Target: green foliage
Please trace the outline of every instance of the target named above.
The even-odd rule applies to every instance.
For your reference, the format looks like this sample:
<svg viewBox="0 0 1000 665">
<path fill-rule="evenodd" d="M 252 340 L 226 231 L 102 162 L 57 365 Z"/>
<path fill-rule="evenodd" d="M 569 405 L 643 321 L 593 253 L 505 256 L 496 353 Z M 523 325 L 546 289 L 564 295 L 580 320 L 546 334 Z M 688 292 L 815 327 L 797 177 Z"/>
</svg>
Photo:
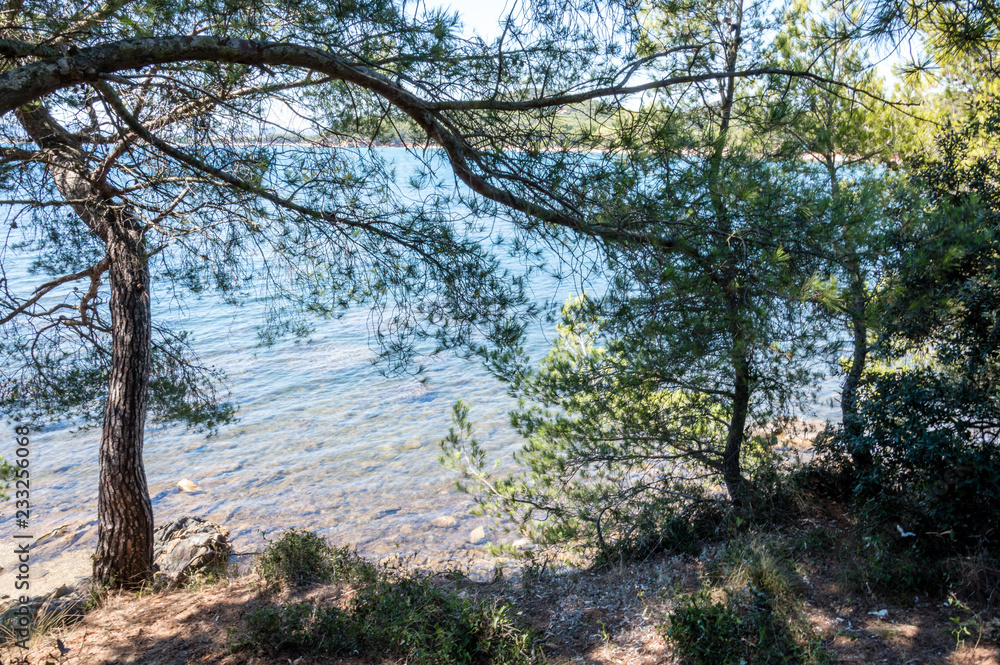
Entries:
<svg viewBox="0 0 1000 665">
<path fill-rule="evenodd" d="M 534 662 L 534 635 L 517 627 L 510 606 L 477 600 L 455 590 L 438 586 L 430 579 L 405 577 L 380 568 L 346 549 L 334 548 L 314 533 L 292 529 L 269 543 L 254 565 L 266 583 L 293 586 L 330 582 L 352 585 L 354 592 L 346 608 L 309 602 L 259 605 L 244 614 L 242 627 L 230 635 L 232 649 L 271 653 L 304 652 L 349 656 L 406 658 L 407 662 L 464 665 L 493 663 L 514 665 Z"/>
<path fill-rule="evenodd" d="M 844 438 L 837 450 L 856 454 L 860 449 L 871 458 L 871 465 L 857 470 L 855 495 L 863 504 L 863 513 L 873 526 L 901 524 L 905 531 L 915 533 L 915 542 L 928 553 L 1000 547 L 1000 446 L 996 445 L 1000 430 L 1000 399 L 994 389 L 984 394 L 981 385 L 927 369 L 914 369 L 872 377 L 863 387 L 859 414 L 865 425 L 865 435 L 859 439 Z"/>
<path fill-rule="evenodd" d="M 784 536 L 768 533 L 733 538 L 718 550 L 708 567 L 708 579 L 712 586 L 678 597 L 676 608 L 666 625 L 666 634 L 681 662 L 687 665 L 715 664 L 800 664 L 829 662 L 829 657 L 811 626 L 799 613 L 804 583 L 796 568 L 803 560 L 816 558 L 816 552 L 809 552 L 808 543 L 826 542 L 828 538 L 812 533 L 795 536 Z"/>
<path fill-rule="evenodd" d="M 0 501 L 6 501 L 9 497 L 7 491 L 10 485 L 10 480 L 14 478 L 15 467 L 1 457 L 0 458 Z"/>
<path fill-rule="evenodd" d="M 762 495 L 743 466 L 757 451 L 744 451 L 750 432 L 761 429 L 807 397 L 814 374 L 811 357 L 826 340 L 802 299 L 835 291 L 819 272 L 821 248 L 834 242 L 830 224 L 824 224 L 826 183 L 820 172 L 779 148 L 784 118 L 758 117 L 762 99 L 777 99 L 781 86 L 733 77 L 724 85 L 714 76 L 769 60 L 775 18 L 765 3 L 720 1 L 684 6 L 669 4 L 643 8 L 639 53 L 655 55 L 654 69 L 672 72 L 712 72 L 708 82 L 664 94 L 639 112 L 620 115 L 614 133 L 606 138 L 615 150 L 595 164 L 591 198 L 599 205 L 599 218 L 630 232 L 629 241 L 601 246 L 601 269 L 609 281 L 605 294 L 568 301 L 552 351 L 535 367 L 513 361 L 497 370 L 521 402 L 511 421 L 528 442 L 516 457 L 522 471 L 503 477 L 493 476 L 459 409 L 458 427 L 445 443 L 445 461 L 470 477 L 482 509 L 510 517 L 538 542 L 592 545 L 605 559 L 641 555 L 658 548 L 691 549 L 691 533 L 699 532 L 726 499 L 749 512 Z M 706 41 L 704 49 L 671 48 Z"/>
<path fill-rule="evenodd" d="M 922 551 L 917 543 L 900 541 L 894 527 L 884 522 L 878 531 L 872 529 L 873 521 L 862 516 L 862 533 L 844 568 L 844 580 L 848 587 L 860 593 L 874 594 L 894 602 L 905 603 L 911 602 L 915 594 L 936 594 L 941 592 L 949 580 L 944 576 L 940 560 Z"/>
<path fill-rule="evenodd" d="M 902 211 L 894 278 L 881 295 L 883 313 L 875 352 L 882 362 L 864 376 L 857 405 L 860 426 L 856 432 L 842 432 L 829 446 L 834 455 L 851 459 L 864 527 L 870 535 L 882 537 L 897 526 L 912 535 L 906 544 L 917 560 L 984 549 L 995 550 L 1000 546 L 1000 398 L 997 388 L 1000 371 L 1000 216 L 999 163 L 995 150 L 1000 122 L 1000 103 L 974 108 L 966 124 L 947 128 L 938 136 L 937 150 L 913 163 L 912 189 Z"/>
<path fill-rule="evenodd" d="M 714 404 L 696 394 L 679 390 L 657 390 L 654 380 L 638 378 L 621 346 L 599 344 L 600 327 L 587 297 L 573 299 L 565 306 L 557 340 L 541 366 L 519 376 L 515 388 L 521 397 L 529 397 L 536 403 L 512 413 L 512 423 L 529 441 L 515 457 L 523 471 L 496 478 L 486 460 L 486 453 L 473 437 L 466 405 L 456 404 L 454 419 L 457 426 L 443 443 L 443 462 L 463 472 L 472 484 L 465 488 L 475 492 L 481 510 L 511 517 L 535 542 L 595 545 L 603 559 L 640 557 L 657 550 L 693 551 L 698 540 L 713 533 L 718 521 L 717 511 L 699 479 L 720 464 L 709 443 L 722 437 Z"/>
<path fill-rule="evenodd" d="M 978 376 L 985 381 L 995 381 L 999 378 L 1000 327 L 997 323 L 1000 310 L 1000 143 L 1000 101 L 969 106 L 969 118 L 959 126 L 948 125 L 936 138 L 936 151 L 913 161 L 913 196 L 908 200 L 907 221 L 898 238 L 900 261 L 896 267 L 899 277 L 886 299 L 891 318 L 883 334 L 888 349 L 898 355 L 931 347 L 937 360 L 970 377 Z"/>
<path fill-rule="evenodd" d="M 279 538 L 269 542 L 255 562 L 255 570 L 268 585 L 282 584 L 293 587 L 332 581 L 371 581 L 376 575 L 375 568 L 346 547 L 338 549 L 331 546 L 324 539 L 312 532 L 293 529 L 283 533 Z"/>
<path fill-rule="evenodd" d="M 537 543 L 590 547 L 599 562 L 641 558 L 657 551 L 695 552 L 703 541 L 717 537 L 727 511 L 726 502 L 712 491 L 722 475 L 729 409 L 708 379 L 696 375 L 712 362 L 693 350 L 649 349 L 638 335 L 619 339 L 607 336 L 599 302 L 584 296 L 567 301 L 552 350 L 536 368 L 522 368 L 513 379 L 511 390 L 522 400 L 511 421 L 528 442 L 514 455 L 520 470 L 499 475 L 474 437 L 466 405 L 457 403 L 450 436 L 442 442 L 442 462 L 463 473 L 467 481 L 458 487 L 476 494 L 477 510 L 510 518 Z M 767 521 L 794 509 L 795 498 L 772 450 L 774 439 L 766 437 L 746 437 L 739 457 L 755 493 L 754 504 L 743 512 L 743 518 Z M 664 368 L 665 356 L 684 354 L 694 367 Z M 663 330 L 669 322 L 649 322 Z"/>
<path fill-rule="evenodd" d="M 242 626 L 229 635 L 232 650 L 250 650 L 269 654 L 288 653 L 318 653 L 336 656 L 359 655 L 363 658 L 391 658 L 417 664 L 452 665 L 526 665 L 540 660 L 533 633 L 518 626 L 510 606 L 468 597 L 465 593 L 436 585 L 431 579 L 402 577 L 358 559 L 351 559 L 342 570 L 342 578 L 352 580 L 354 592 L 346 606 L 340 607 L 311 602 L 260 605 L 245 613 Z"/>
<path fill-rule="evenodd" d="M 683 665 L 793 665 L 831 662 L 816 638 L 807 634 L 805 644 L 801 644 L 790 627 L 788 618 L 776 608 L 776 600 L 765 591 L 751 586 L 738 591 L 726 591 L 725 600 L 716 602 L 708 589 L 680 597 L 666 627 L 666 636 L 673 645 L 675 654 Z"/>
</svg>

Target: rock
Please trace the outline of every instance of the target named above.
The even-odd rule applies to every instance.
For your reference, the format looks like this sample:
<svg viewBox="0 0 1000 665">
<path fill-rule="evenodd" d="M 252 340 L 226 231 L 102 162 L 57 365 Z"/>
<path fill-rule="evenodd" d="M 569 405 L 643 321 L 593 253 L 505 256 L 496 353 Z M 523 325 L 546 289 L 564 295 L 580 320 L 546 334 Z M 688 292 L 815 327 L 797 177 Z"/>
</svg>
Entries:
<svg viewBox="0 0 1000 665">
<path fill-rule="evenodd" d="M 69 525 L 63 525 L 37 538 L 32 546 L 36 547 L 47 540 L 67 534 L 70 530 Z"/>
<path fill-rule="evenodd" d="M 473 530 L 470 534 L 468 539 L 470 543 L 476 544 L 480 543 L 486 539 L 486 534 L 485 530 L 483 526 L 479 526 Z"/>
<path fill-rule="evenodd" d="M 39 616 L 58 617 L 60 622 L 69 623 L 75 622 L 84 616 L 88 600 L 86 594 L 79 590 L 75 590 L 68 594 L 48 599 L 41 604 L 38 610 Z"/>
<path fill-rule="evenodd" d="M 67 585 L 63 585 L 55 589 L 44 596 L 45 600 L 58 599 L 64 597 L 74 592 L 74 588 Z"/>
<path fill-rule="evenodd" d="M 47 623 L 57 623 L 61 625 L 68 625 L 77 621 L 84 616 L 88 601 L 89 578 L 79 582 L 77 589 L 65 584 L 42 596 L 31 598 L 24 605 L 27 611 L 27 616 L 30 622 L 41 621 L 43 616 Z M 0 623 L 9 624 L 18 616 L 25 616 L 18 598 L 12 598 L 0 604 Z"/>
<path fill-rule="evenodd" d="M 434 518 L 431 522 L 432 525 L 439 528 L 452 528 L 457 526 L 457 521 L 454 517 L 450 516 L 441 516 Z"/>
<path fill-rule="evenodd" d="M 181 480 L 177 483 L 177 487 L 183 492 L 195 492 L 200 489 L 195 483 L 190 480 L 185 478 Z"/>
<path fill-rule="evenodd" d="M 515 549 L 522 550 L 529 550 L 534 549 L 534 545 L 529 538 L 522 538 L 513 542 L 512 545 Z"/>
<path fill-rule="evenodd" d="M 154 562 L 159 568 L 160 574 L 167 577 L 171 584 L 179 583 L 192 573 L 217 565 L 225 564 L 228 559 L 230 548 L 227 530 L 202 518 L 189 516 L 185 516 L 158 527 L 154 532 Z"/>
</svg>

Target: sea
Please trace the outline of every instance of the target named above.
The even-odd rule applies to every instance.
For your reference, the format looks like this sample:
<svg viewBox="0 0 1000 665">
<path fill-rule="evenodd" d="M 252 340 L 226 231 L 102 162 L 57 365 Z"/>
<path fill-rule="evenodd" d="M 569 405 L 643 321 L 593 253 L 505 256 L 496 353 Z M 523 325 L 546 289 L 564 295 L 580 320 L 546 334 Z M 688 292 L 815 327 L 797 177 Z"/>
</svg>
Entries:
<svg viewBox="0 0 1000 665">
<path fill-rule="evenodd" d="M 191 342 L 205 364 L 226 370 L 239 419 L 212 435 L 185 430 L 182 426 L 150 424 L 146 429 L 144 461 L 156 524 L 186 515 L 203 517 L 227 528 L 237 557 L 249 557 L 286 529 L 307 529 L 377 560 L 397 557 L 414 566 L 462 568 L 475 577 L 491 575 L 496 562 L 487 551 L 488 544 L 519 540 L 503 521 L 471 515 L 472 498 L 456 489 L 457 474 L 439 464 L 440 440 L 448 434 L 453 406 L 459 398 L 468 404 L 477 439 L 504 470 L 512 468 L 511 456 L 524 443 L 508 420 L 515 401 L 479 361 L 448 353 L 417 358 L 425 369 L 421 375 L 386 375 L 375 361 L 369 308 L 353 307 L 339 319 L 317 321 L 309 338 L 280 338 L 273 346 L 261 347 L 258 334 L 266 303 L 259 300 L 228 306 L 211 294 L 160 298 L 154 282 L 154 318 L 191 332 Z M 81 429 L 72 421 L 34 424 L 30 439 L 31 491 L 30 534 L 34 539 L 33 595 L 88 573 L 96 536 L 99 429 Z M 531 283 L 531 296 L 548 311 L 582 289 L 599 290 L 602 284 L 538 274 Z M 555 337 L 555 322 L 543 316 L 529 327 L 526 348 L 535 360 L 543 357 Z M 828 379 L 807 418 L 836 419 L 836 380 Z M 394 163 L 401 181 L 419 166 L 407 150 L 385 148 L 382 157 Z M 8 552 L 0 553 L 0 595 L 13 593 L 14 559 Z M 0 523 L 8 543 L 17 529 L 12 499 L 3 507 Z M 3 268 L 12 286 L 31 278 L 22 264 L 8 260 Z M 0 445 L 0 456 L 14 458 L 14 424 L 8 420 Z M 184 492 L 177 484 L 186 479 L 196 490 Z"/>
</svg>

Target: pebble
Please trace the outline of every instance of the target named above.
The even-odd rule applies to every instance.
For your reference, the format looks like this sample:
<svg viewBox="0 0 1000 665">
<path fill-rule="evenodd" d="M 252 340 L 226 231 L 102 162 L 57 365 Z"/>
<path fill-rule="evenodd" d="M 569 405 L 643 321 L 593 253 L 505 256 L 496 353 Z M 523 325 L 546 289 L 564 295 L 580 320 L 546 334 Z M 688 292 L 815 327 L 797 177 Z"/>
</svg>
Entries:
<svg viewBox="0 0 1000 665">
<path fill-rule="evenodd" d="M 468 539 L 470 543 L 477 544 L 485 540 L 487 535 L 483 526 L 479 526 L 473 530 L 470 534 Z"/>
<path fill-rule="evenodd" d="M 450 516 L 441 516 L 434 518 L 431 522 L 432 525 L 439 528 L 451 528 L 457 526 L 457 521 L 454 517 Z"/>
<path fill-rule="evenodd" d="M 192 481 L 186 478 L 184 478 L 177 483 L 177 487 L 183 492 L 194 492 L 199 490 L 199 487 Z"/>
</svg>

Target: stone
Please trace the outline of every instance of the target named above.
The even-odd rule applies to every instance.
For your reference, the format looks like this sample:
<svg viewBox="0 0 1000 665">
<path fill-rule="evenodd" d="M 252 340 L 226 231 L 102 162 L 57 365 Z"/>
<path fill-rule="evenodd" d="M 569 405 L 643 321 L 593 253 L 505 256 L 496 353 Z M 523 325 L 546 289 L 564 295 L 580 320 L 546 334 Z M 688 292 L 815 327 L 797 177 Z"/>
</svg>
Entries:
<svg viewBox="0 0 1000 665">
<path fill-rule="evenodd" d="M 486 540 L 486 534 L 485 530 L 483 526 L 479 526 L 474 529 L 470 534 L 468 539 L 470 543 L 478 544 Z"/>
<path fill-rule="evenodd" d="M 154 529 L 154 563 L 159 569 L 159 574 L 166 577 L 171 585 L 181 582 L 193 573 L 227 563 L 231 548 L 228 539 L 228 530 L 200 517 L 184 516 Z"/>
<path fill-rule="evenodd" d="M 526 538 L 522 538 L 513 542 L 512 545 L 515 549 L 522 550 L 529 550 L 534 549 L 534 545 L 530 539 Z"/>
<path fill-rule="evenodd" d="M 81 619 L 87 610 L 89 578 L 79 581 L 77 588 L 67 585 L 63 585 L 42 596 L 30 598 L 24 606 L 30 621 L 34 622 L 44 617 L 49 621 L 55 621 L 62 625 L 69 625 Z M 0 623 L 9 623 L 14 617 L 22 614 L 21 605 L 18 598 L 11 598 L 0 604 Z"/>
<path fill-rule="evenodd" d="M 35 547 L 46 541 L 69 533 L 70 529 L 69 525 L 63 525 L 37 538 L 32 546 Z"/>
<path fill-rule="evenodd" d="M 71 593 L 45 600 L 40 606 L 38 612 L 39 616 L 58 617 L 62 623 L 72 623 L 82 618 L 85 614 L 88 598 L 82 590 L 72 590 Z"/>
<path fill-rule="evenodd" d="M 177 483 L 177 487 L 183 492 L 195 492 L 200 489 L 194 482 L 186 478 L 184 478 Z"/>
<path fill-rule="evenodd" d="M 74 588 L 68 585 L 63 585 L 46 594 L 45 599 L 47 600 L 54 599 L 58 599 L 66 596 L 74 592 Z"/>
<path fill-rule="evenodd" d="M 450 516 L 441 516 L 434 518 L 431 522 L 432 525 L 439 528 L 452 528 L 457 526 L 457 521 L 454 517 Z"/>
</svg>

